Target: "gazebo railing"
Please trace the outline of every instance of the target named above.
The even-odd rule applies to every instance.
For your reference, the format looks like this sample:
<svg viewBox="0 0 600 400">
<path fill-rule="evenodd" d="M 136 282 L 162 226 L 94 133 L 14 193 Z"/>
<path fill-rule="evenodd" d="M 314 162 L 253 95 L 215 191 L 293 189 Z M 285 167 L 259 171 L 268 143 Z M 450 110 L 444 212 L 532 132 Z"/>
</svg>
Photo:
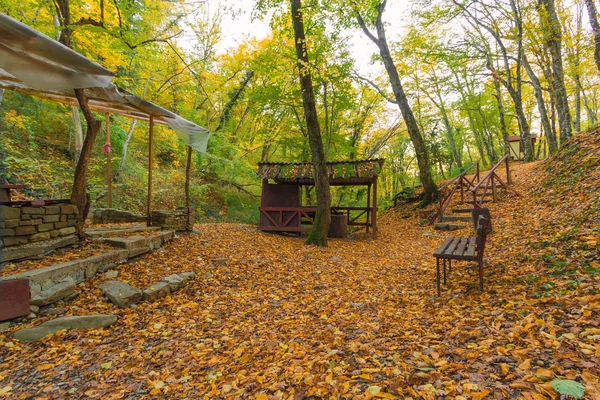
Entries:
<svg viewBox="0 0 600 400">
<path fill-rule="evenodd" d="M 259 226 L 259 230 L 272 231 L 295 232 L 303 232 L 310 231 L 310 227 L 314 222 L 314 217 L 316 213 L 316 207 L 302 206 L 294 207 L 264 206 L 259 208 L 261 219 Z M 347 216 L 347 225 L 352 226 L 369 227 L 373 228 L 373 223 L 369 217 L 373 209 L 372 207 L 331 207 L 331 213 L 344 214 Z M 361 220 L 364 216 L 365 220 Z"/>
</svg>

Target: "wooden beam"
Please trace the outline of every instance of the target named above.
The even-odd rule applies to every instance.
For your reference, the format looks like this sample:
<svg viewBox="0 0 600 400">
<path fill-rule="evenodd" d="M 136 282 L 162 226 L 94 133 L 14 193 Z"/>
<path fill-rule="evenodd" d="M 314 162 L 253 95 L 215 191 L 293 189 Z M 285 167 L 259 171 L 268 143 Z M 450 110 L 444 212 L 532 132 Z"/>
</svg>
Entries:
<svg viewBox="0 0 600 400">
<path fill-rule="evenodd" d="M 371 185 L 370 182 L 367 186 L 367 206 L 366 225 L 366 233 L 369 233 L 369 214 L 368 209 L 370 208 L 371 204 Z"/>
<path fill-rule="evenodd" d="M 152 211 L 152 178 L 153 156 L 153 137 L 154 121 L 154 117 L 150 115 L 149 126 L 149 143 L 148 152 L 149 150 L 148 159 L 148 187 L 147 210 L 147 225 L 150 226 L 152 225 L 152 221 L 151 217 Z"/>
<path fill-rule="evenodd" d="M 110 125 L 110 114 L 106 112 L 105 117 L 106 123 L 105 127 L 106 133 L 106 142 L 105 146 L 107 157 L 107 189 L 108 207 L 111 208 L 113 207 L 112 196 L 112 184 L 111 161 L 111 148 Z"/>
<path fill-rule="evenodd" d="M 377 184 L 377 179 L 375 179 L 373 183 L 373 205 L 372 216 L 373 234 L 373 238 L 377 238 Z"/>
</svg>

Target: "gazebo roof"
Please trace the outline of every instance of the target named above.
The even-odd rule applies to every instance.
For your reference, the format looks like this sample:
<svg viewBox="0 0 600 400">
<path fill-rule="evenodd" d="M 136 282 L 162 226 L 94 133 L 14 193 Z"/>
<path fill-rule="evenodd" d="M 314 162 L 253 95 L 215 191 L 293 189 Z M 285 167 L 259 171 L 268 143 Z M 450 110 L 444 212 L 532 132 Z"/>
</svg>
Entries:
<svg viewBox="0 0 600 400">
<path fill-rule="evenodd" d="M 385 159 L 368 159 L 364 160 L 352 160 L 328 162 L 327 164 L 330 185 L 346 186 L 355 185 L 367 185 L 373 183 L 377 178 L 384 164 Z M 308 162 L 282 163 L 262 162 L 258 164 L 258 176 L 264 180 L 272 180 L 278 183 L 287 183 L 299 185 L 314 185 L 314 172 L 312 163 Z"/>
<path fill-rule="evenodd" d="M 155 123 L 171 127 L 182 140 L 191 147 L 202 152 L 206 151 L 209 134 L 208 130 L 189 121 L 176 114 L 143 99 L 111 83 L 113 74 L 107 69 L 49 37 L 10 17 L 0 13 L 0 88 L 14 90 L 74 106 L 80 106 L 72 89 L 85 89 L 90 109 L 104 113 L 113 113 L 137 119 L 148 120 L 152 117 Z"/>
</svg>

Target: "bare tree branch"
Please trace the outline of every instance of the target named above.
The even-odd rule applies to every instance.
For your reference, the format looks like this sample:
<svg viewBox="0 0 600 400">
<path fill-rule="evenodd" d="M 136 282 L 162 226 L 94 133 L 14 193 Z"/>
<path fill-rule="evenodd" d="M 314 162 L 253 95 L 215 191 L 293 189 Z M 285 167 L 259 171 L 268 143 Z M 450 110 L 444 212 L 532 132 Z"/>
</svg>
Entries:
<svg viewBox="0 0 600 400">
<path fill-rule="evenodd" d="M 375 83 L 367 78 L 360 75 L 355 71 L 352 72 L 355 76 L 355 77 L 362 81 L 367 83 L 371 86 L 387 101 L 393 104 L 398 104 L 397 101 L 392 98 L 387 94 Z"/>
</svg>

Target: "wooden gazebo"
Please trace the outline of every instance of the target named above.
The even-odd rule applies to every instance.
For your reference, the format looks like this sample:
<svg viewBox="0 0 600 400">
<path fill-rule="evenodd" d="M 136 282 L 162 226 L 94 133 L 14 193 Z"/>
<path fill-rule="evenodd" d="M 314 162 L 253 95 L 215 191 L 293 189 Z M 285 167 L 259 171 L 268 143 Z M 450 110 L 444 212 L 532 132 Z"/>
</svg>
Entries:
<svg viewBox="0 0 600 400">
<path fill-rule="evenodd" d="M 303 204 L 301 187 L 306 186 L 315 186 L 313 165 L 307 162 L 289 163 L 276 163 L 264 162 L 258 164 L 258 176 L 263 179 L 260 212 L 259 229 L 265 231 L 290 232 L 305 232 L 310 230 L 314 220 L 316 207 Z M 333 225 L 340 221 L 349 226 L 365 227 L 367 234 L 370 230 L 375 238 L 377 231 L 377 180 L 384 163 L 384 159 L 368 159 L 331 162 L 326 163 L 329 173 L 329 182 L 331 186 L 367 186 L 366 207 L 335 206 L 331 208 Z"/>
</svg>

